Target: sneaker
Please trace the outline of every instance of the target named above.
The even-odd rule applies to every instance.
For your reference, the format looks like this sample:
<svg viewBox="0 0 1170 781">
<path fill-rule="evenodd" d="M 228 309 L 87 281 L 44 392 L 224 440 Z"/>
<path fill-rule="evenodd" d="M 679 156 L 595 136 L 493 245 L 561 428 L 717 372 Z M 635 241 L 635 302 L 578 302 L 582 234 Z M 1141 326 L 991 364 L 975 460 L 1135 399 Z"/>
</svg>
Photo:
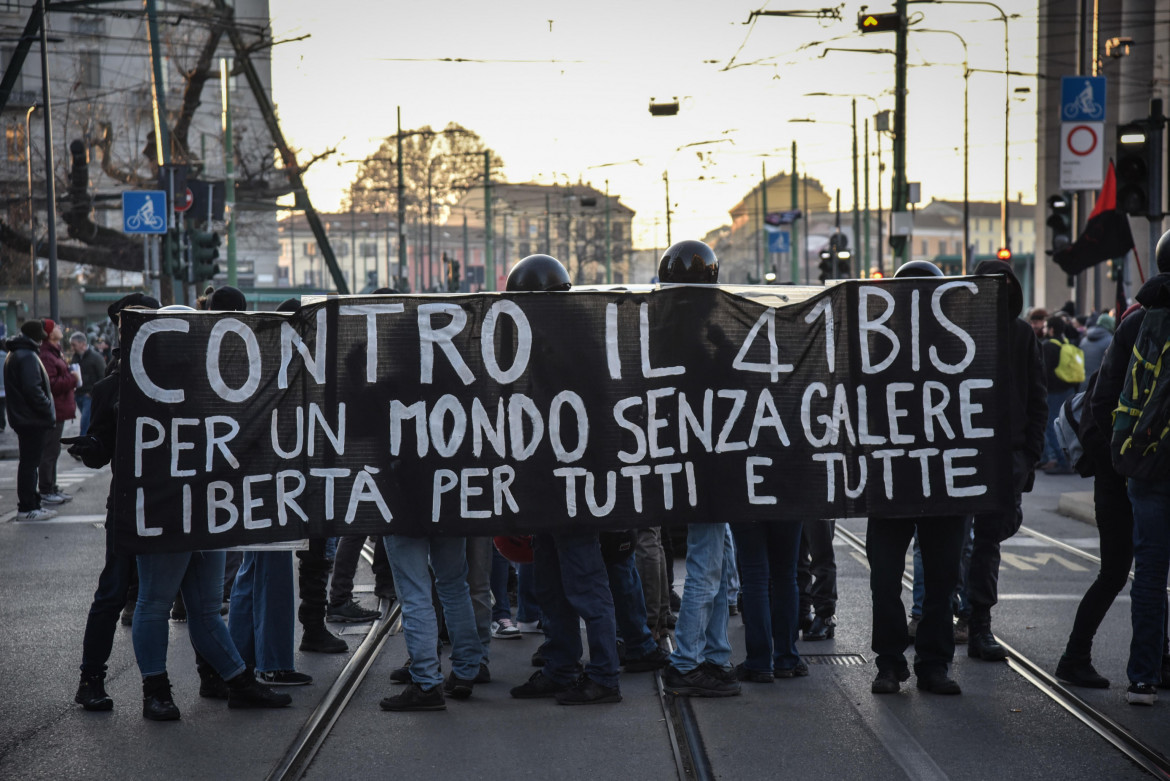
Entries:
<svg viewBox="0 0 1170 781">
<path fill-rule="evenodd" d="M 268 685 L 283 686 L 298 686 L 311 684 L 313 680 L 311 676 L 294 670 L 277 670 L 275 671 L 259 672 L 258 677 L 262 682 Z"/>
<path fill-rule="evenodd" d="M 518 639 L 520 636 L 520 630 L 510 618 L 501 618 L 500 620 L 491 622 L 491 637 L 498 639 Z"/>
<path fill-rule="evenodd" d="M 809 669 L 807 663 L 801 660 L 793 668 L 776 668 L 773 673 L 774 677 L 778 679 L 783 679 L 799 677 L 808 677 L 809 673 Z"/>
<path fill-rule="evenodd" d="M 555 694 L 555 698 L 560 705 L 583 705 L 621 702 L 622 698 L 620 690 L 617 686 L 611 687 L 605 686 L 584 675 L 582 675 L 572 686 Z"/>
<path fill-rule="evenodd" d="M 512 697 L 522 699 L 554 697 L 558 693 L 565 691 L 568 687 L 545 676 L 542 671 L 538 671 L 531 676 L 527 682 L 511 689 L 510 693 Z"/>
<path fill-rule="evenodd" d="M 44 493 L 40 494 L 40 499 L 43 504 L 57 505 L 65 503 L 72 500 L 73 496 L 60 492 L 54 492 L 50 493 Z"/>
<path fill-rule="evenodd" d="M 293 698 L 286 694 L 276 692 L 261 683 L 246 671 L 226 682 L 229 690 L 228 703 L 229 709 L 282 708 L 291 704 Z"/>
<path fill-rule="evenodd" d="M 734 667 L 728 667 L 724 668 L 709 661 L 705 661 L 699 666 L 703 671 L 710 676 L 720 681 L 727 682 L 738 681 Z"/>
<path fill-rule="evenodd" d="M 954 624 L 953 637 L 956 645 L 967 644 L 969 640 L 969 624 L 967 618 L 959 617 Z"/>
<path fill-rule="evenodd" d="M 381 612 L 377 610 L 366 609 L 352 598 L 340 606 L 330 606 L 327 610 L 327 620 L 331 622 L 354 623 L 360 623 L 374 621 L 381 617 Z"/>
<path fill-rule="evenodd" d="M 625 673 L 630 673 L 650 672 L 665 667 L 669 660 L 669 654 L 660 647 L 656 647 L 653 651 L 643 656 L 634 658 L 627 658 L 623 667 Z"/>
<path fill-rule="evenodd" d="M 428 689 L 423 689 L 419 684 L 411 682 L 398 694 L 385 698 L 380 701 L 381 710 L 392 711 L 434 711 L 446 709 L 445 701 L 442 689 L 438 684 Z"/>
<path fill-rule="evenodd" d="M 1129 704 L 1134 705 L 1144 705 L 1151 706 L 1157 701 L 1157 692 L 1154 685 L 1143 683 L 1131 683 L 1127 689 L 1126 699 Z"/>
<path fill-rule="evenodd" d="M 466 699 L 470 697 L 473 691 L 475 680 L 468 680 L 457 677 L 453 671 L 448 676 L 443 686 L 443 693 L 450 696 L 455 699 Z"/>
<path fill-rule="evenodd" d="M 668 665 L 663 675 L 663 685 L 666 692 L 678 696 L 717 697 L 726 697 L 735 696 L 741 693 L 741 686 L 736 680 L 725 681 L 711 675 L 702 665 L 684 673 L 672 665 Z"/>
<path fill-rule="evenodd" d="M 37 508 L 27 512 L 18 513 L 16 517 L 17 521 L 44 521 L 56 517 L 58 513 L 56 511 L 42 508 Z"/>
<path fill-rule="evenodd" d="M 542 633 L 542 629 L 540 621 L 533 621 L 529 622 L 516 622 L 516 626 L 520 634 L 538 634 Z"/>
<path fill-rule="evenodd" d="M 910 638 L 915 638 L 917 630 L 921 620 L 921 617 L 914 616 L 912 615 L 907 625 L 907 632 Z"/>
<path fill-rule="evenodd" d="M 754 670 L 747 668 L 742 664 L 735 666 L 735 671 L 737 680 L 757 683 L 772 683 L 774 679 L 773 671 L 764 671 Z"/>
</svg>

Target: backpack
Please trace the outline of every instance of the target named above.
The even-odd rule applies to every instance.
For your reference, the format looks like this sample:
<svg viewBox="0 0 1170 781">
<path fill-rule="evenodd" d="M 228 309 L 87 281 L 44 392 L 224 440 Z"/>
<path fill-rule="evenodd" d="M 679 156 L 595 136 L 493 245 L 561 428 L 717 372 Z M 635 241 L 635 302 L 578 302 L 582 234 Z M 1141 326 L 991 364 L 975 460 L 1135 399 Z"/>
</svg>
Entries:
<svg viewBox="0 0 1170 781">
<path fill-rule="evenodd" d="M 1150 480 L 1170 477 L 1170 445 L 1158 447 L 1170 432 L 1170 382 L 1160 382 L 1162 372 L 1170 368 L 1167 354 L 1170 350 L 1170 308 L 1147 309 L 1136 338 L 1124 385 L 1113 416 L 1111 456 L 1116 472 L 1127 477 Z"/>
<path fill-rule="evenodd" d="M 1060 346 L 1059 361 L 1054 373 L 1057 378 L 1067 383 L 1074 384 L 1079 384 L 1085 380 L 1085 371 L 1084 352 L 1077 346 L 1062 338 L 1061 340 L 1051 339 L 1049 341 Z"/>
<path fill-rule="evenodd" d="M 1085 450 L 1080 437 L 1080 431 L 1085 410 L 1085 402 L 1088 397 L 1088 391 L 1077 393 L 1066 400 L 1062 405 L 1054 423 L 1055 433 L 1058 443 L 1065 453 L 1068 462 L 1078 473 L 1085 477 L 1092 476 L 1091 466 L 1085 456 Z"/>
</svg>

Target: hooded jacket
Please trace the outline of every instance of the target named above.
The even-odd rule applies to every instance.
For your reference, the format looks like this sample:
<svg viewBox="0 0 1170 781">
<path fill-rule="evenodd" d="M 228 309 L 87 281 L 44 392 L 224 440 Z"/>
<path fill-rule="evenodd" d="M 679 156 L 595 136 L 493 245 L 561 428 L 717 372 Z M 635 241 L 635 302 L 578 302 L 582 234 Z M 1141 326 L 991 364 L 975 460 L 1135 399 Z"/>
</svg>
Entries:
<svg viewBox="0 0 1170 781">
<path fill-rule="evenodd" d="M 1124 385 L 1133 348 L 1147 309 L 1158 308 L 1170 308 L 1170 273 L 1163 272 L 1149 279 L 1140 289 L 1135 298 L 1142 306 L 1124 317 L 1117 325 L 1113 339 L 1106 350 L 1102 362 L 1098 380 L 1089 403 L 1089 408 L 1099 428 L 1109 440 L 1113 429 L 1113 413 L 1117 406 Z"/>
<path fill-rule="evenodd" d="M 1086 379 L 1080 386 L 1079 390 L 1084 391 L 1088 385 L 1088 380 L 1100 367 L 1104 354 L 1110 343 L 1113 336 L 1111 332 L 1099 326 L 1094 326 L 1086 331 L 1079 345 L 1083 352 L 1085 364 L 1084 368 Z"/>
<path fill-rule="evenodd" d="M 15 430 L 49 429 L 55 424 L 55 416 L 49 378 L 38 356 L 40 346 L 32 339 L 22 333 L 7 341 L 8 354 L 3 367 L 6 396 L 8 421 Z"/>
<path fill-rule="evenodd" d="M 1031 326 L 1020 318 L 1023 308 L 1023 291 L 1010 265 L 1000 260 L 989 260 L 979 263 L 975 273 L 981 276 L 1003 274 L 1007 279 L 1009 328 L 1007 341 L 1008 355 L 1008 379 L 1011 384 L 1009 414 L 1013 455 L 1013 471 L 1016 482 L 1016 493 L 1028 489 L 1034 465 L 1039 459 L 1043 449 L 1048 410 L 1044 367 L 1039 346 Z"/>
<path fill-rule="evenodd" d="M 46 338 L 40 345 L 39 356 L 49 378 L 57 423 L 70 420 L 75 416 L 76 406 L 74 391 L 77 385 L 75 376 L 70 370 L 64 359 L 59 347 Z"/>
</svg>

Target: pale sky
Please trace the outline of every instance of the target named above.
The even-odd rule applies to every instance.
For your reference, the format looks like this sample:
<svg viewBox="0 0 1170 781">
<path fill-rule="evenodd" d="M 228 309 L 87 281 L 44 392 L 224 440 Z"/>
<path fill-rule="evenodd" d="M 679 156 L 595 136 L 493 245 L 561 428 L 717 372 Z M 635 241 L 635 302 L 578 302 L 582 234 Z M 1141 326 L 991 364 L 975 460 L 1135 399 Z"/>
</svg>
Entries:
<svg viewBox="0 0 1170 781">
<path fill-rule="evenodd" d="M 670 170 L 673 239 L 697 237 L 729 221 L 727 213 L 759 180 L 762 161 L 770 174 L 790 169 L 790 144 L 798 143 L 798 168 L 842 193 L 843 210 L 852 208 L 850 98 L 804 97 L 809 91 L 873 95 L 881 109 L 893 109 L 893 54 L 822 53 L 826 47 L 893 49 L 894 33 L 860 35 L 855 22 L 861 3 L 846 3 L 840 21 L 765 16 L 747 25 L 750 10 L 817 9 L 826 1 L 596 0 L 589 2 L 511 0 L 432 3 L 372 0 L 269 0 L 274 38 L 311 37 L 274 48 L 273 94 L 286 136 L 304 159 L 334 145 L 340 154 L 311 168 L 307 182 L 314 205 L 324 211 L 337 209 L 356 167 L 348 161 L 369 155 L 396 127 L 396 107 L 401 106 L 404 129 L 459 123 L 475 131 L 504 159 L 507 181 L 609 183 L 610 191 L 635 211 L 635 247 L 665 244 L 663 170 Z M 956 31 L 968 41 L 970 67 L 1002 72 L 970 75 L 970 198 L 999 201 L 1003 191 L 1004 127 L 1004 23 L 989 5 L 911 4 L 907 110 L 908 180 L 922 182 L 922 200 L 962 198 L 963 49 L 954 35 L 919 32 L 927 29 Z M 1036 79 L 1012 77 L 1009 192 L 1031 202 L 1035 193 Z M 1011 70 L 1036 73 L 1036 2 L 999 0 L 1010 16 Z M 652 117 L 648 102 L 677 96 L 683 106 L 674 117 Z M 887 175 L 882 190 L 888 208 L 892 141 L 882 139 Z M 875 112 L 873 100 L 857 100 L 858 126 Z M 876 162 L 871 163 L 871 206 L 876 207 Z M 730 140 L 676 151 L 682 145 L 718 139 Z M 816 124 L 790 123 L 793 118 L 815 118 Z M 879 0 L 870 11 L 893 10 Z M 446 57 L 480 62 L 441 62 Z"/>
</svg>

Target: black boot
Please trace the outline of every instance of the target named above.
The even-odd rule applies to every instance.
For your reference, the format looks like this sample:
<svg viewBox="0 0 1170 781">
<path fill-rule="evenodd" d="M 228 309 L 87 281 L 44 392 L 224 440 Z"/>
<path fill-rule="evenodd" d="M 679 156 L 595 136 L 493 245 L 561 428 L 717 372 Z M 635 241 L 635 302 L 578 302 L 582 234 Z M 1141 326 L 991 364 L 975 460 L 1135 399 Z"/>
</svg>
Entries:
<svg viewBox="0 0 1170 781">
<path fill-rule="evenodd" d="M 88 675 L 82 672 L 78 689 L 75 698 L 75 702 L 82 705 L 86 711 L 109 711 L 113 709 L 113 702 L 104 689 L 105 673 Z"/>
<path fill-rule="evenodd" d="M 1070 684 L 1090 688 L 1109 688 L 1109 680 L 1097 672 L 1093 666 L 1089 657 L 1077 657 L 1071 656 L 1066 652 L 1061 658 L 1054 672 L 1057 678 Z"/>
<path fill-rule="evenodd" d="M 199 666 L 198 670 L 200 678 L 199 696 L 206 698 L 224 700 L 229 700 L 229 688 L 223 678 L 213 669 L 209 667 Z"/>
<path fill-rule="evenodd" d="M 292 699 L 289 695 L 276 692 L 258 682 L 251 671 L 246 671 L 226 681 L 229 692 L 228 701 L 228 707 L 232 709 L 271 708 L 285 707 L 291 704 Z"/>
<path fill-rule="evenodd" d="M 1006 661 L 1007 653 L 1003 646 L 996 641 L 990 630 L 990 617 L 973 614 L 969 626 L 968 656 L 986 661 Z"/>
<path fill-rule="evenodd" d="M 180 720 L 180 712 L 172 699 L 170 682 L 166 673 L 144 677 L 143 682 L 143 717 L 150 720 L 161 721 Z"/>
<path fill-rule="evenodd" d="M 346 642 L 330 632 L 325 625 L 327 599 L 326 590 L 330 569 L 330 563 L 315 551 L 316 540 L 308 551 L 298 551 L 298 585 L 301 601 L 298 610 L 298 618 L 303 627 L 302 639 L 299 647 L 301 651 L 321 653 L 345 653 L 348 649 Z"/>
</svg>

